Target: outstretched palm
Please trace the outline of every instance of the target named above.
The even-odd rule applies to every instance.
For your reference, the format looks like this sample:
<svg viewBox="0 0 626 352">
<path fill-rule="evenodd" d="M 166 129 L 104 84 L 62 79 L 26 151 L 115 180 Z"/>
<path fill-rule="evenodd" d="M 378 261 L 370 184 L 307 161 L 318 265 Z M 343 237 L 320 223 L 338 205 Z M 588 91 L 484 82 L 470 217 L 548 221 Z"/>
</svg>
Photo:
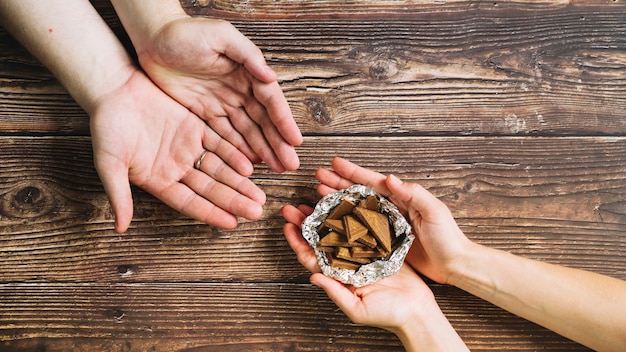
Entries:
<svg viewBox="0 0 626 352">
<path fill-rule="evenodd" d="M 262 211 L 261 206 L 265 201 L 265 194 L 246 177 L 252 172 L 252 165 L 246 157 L 185 108 L 164 93 L 140 71 L 136 71 L 124 85 L 100 99 L 91 115 L 91 126 L 95 164 L 110 200 L 116 217 L 116 229 L 120 232 L 125 231 L 132 217 L 132 198 L 129 181 L 147 191 L 175 209 L 198 220 L 220 227 L 232 228 L 237 225 L 237 215 L 252 219 L 260 217 Z M 194 169 L 194 162 L 205 148 L 210 151 L 200 170 Z"/>
<path fill-rule="evenodd" d="M 204 18 L 185 17 L 171 21 L 162 27 L 138 55 L 140 64 L 153 81 L 164 91 L 207 122 L 216 132 L 235 146 L 254 162 L 263 161 L 276 171 L 293 170 L 300 165 L 293 147 L 301 143 L 302 138 L 286 100 L 275 78 L 275 74 L 265 65 L 265 61 L 259 49 L 228 22 Z"/>
</svg>

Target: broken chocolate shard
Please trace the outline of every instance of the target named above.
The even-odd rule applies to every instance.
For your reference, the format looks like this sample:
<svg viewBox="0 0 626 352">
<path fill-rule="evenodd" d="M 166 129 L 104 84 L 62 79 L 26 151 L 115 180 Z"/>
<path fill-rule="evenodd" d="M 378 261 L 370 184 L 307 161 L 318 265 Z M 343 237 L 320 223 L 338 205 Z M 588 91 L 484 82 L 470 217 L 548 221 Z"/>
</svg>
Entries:
<svg viewBox="0 0 626 352">
<path fill-rule="evenodd" d="M 324 247 L 348 246 L 349 244 L 347 240 L 346 236 L 343 235 L 339 233 L 332 231 L 319 240 L 319 246 Z"/>
<path fill-rule="evenodd" d="M 371 195 L 362 200 L 358 205 L 358 207 L 359 207 L 375 211 L 379 211 L 379 207 L 378 202 L 376 196 Z"/>
<path fill-rule="evenodd" d="M 351 213 L 352 211 L 356 206 L 356 204 L 350 201 L 346 200 L 342 200 L 341 203 L 334 208 L 327 218 L 328 219 L 335 219 L 333 220 L 341 219 L 346 215 Z"/>
<path fill-rule="evenodd" d="M 350 250 L 351 257 L 356 258 L 377 258 L 381 257 L 381 255 L 379 251 L 373 248 L 365 247 L 351 247 Z"/>
<path fill-rule="evenodd" d="M 376 248 L 378 243 L 377 242 L 375 238 L 369 234 L 369 232 L 368 230 L 368 234 L 365 235 L 356 240 L 358 241 L 357 242 L 361 243 L 371 248 Z"/>
<path fill-rule="evenodd" d="M 376 239 L 378 243 L 385 252 L 391 252 L 391 232 L 388 217 L 384 214 L 364 208 L 354 208 L 353 212 L 363 223 L 368 228 L 370 232 Z"/>
<path fill-rule="evenodd" d="M 360 268 L 360 264 L 345 260 L 337 258 L 330 254 L 331 253 L 326 253 L 326 256 L 328 260 L 330 265 L 339 268 L 350 270 L 356 270 Z"/>
<path fill-rule="evenodd" d="M 329 228 L 334 231 L 339 233 L 345 235 L 346 233 L 343 222 L 341 219 L 326 219 L 326 221 L 322 224 L 326 227 Z"/>
<path fill-rule="evenodd" d="M 363 225 L 357 218 L 351 215 L 347 215 L 343 217 L 343 222 L 348 242 L 351 243 L 355 243 L 359 239 L 364 236 L 368 234 L 368 228 Z"/>
<path fill-rule="evenodd" d="M 371 259 L 366 257 L 353 257 L 349 248 L 345 247 L 338 247 L 336 252 L 335 255 L 336 258 L 346 260 L 360 264 L 369 264 L 371 261 Z"/>
</svg>

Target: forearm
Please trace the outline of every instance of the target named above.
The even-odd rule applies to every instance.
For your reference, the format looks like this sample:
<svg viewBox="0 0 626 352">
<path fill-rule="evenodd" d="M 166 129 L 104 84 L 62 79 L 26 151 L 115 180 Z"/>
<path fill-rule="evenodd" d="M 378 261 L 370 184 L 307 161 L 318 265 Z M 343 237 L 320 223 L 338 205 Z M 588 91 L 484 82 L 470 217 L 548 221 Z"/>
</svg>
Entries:
<svg viewBox="0 0 626 352">
<path fill-rule="evenodd" d="M 54 74 L 79 104 L 89 113 L 100 96 L 120 86 L 130 75 L 132 60 L 114 34 L 87 0 L 50 0 L 46 1 L 24 0 L 1 0 L 0 5 L 0 23 Z"/>
<path fill-rule="evenodd" d="M 421 314 L 405 326 L 391 330 L 398 336 L 407 352 L 427 351 L 431 352 L 446 351 L 470 351 L 444 315 L 438 306 L 435 304 L 429 307 L 429 311 Z"/>
<path fill-rule="evenodd" d="M 594 273 L 545 263 L 524 258 L 505 252 L 481 246 L 476 244 L 464 262 L 467 267 L 456 271 L 450 279 L 450 283 L 526 319 L 534 322 L 578 342 L 600 351 L 622 351 L 626 349 L 626 304 L 624 300 L 626 296 L 626 282 Z"/>
<path fill-rule="evenodd" d="M 149 2 L 141 0 L 110 0 L 118 15 L 136 50 L 139 52 L 143 51 L 150 41 L 151 37 L 156 33 L 167 23 L 176 19 L 188 16 L 182 8 L 178 0 L 153 0 Z"/>
</svg>

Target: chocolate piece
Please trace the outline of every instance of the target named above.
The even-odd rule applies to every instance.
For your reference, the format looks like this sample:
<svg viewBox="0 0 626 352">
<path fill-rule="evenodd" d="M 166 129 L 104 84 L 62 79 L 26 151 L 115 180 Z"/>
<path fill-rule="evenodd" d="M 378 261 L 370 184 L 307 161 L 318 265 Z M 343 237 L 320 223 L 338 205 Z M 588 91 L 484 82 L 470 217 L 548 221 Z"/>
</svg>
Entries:
<svg viewBox="0 0 626 352">
<path fill-rule="evenodd" d="M 328 259 L 330 265 L 336 267 L 351 270 L 357 270 L 360 266 L 360 264 L 345 260 L 337 258 L 336 258 L 329 253 L 325 253 Z"/>
<path fill-rule="evenodd" d="M 329 228 L 334 231 L 341 234 L 346 235 L 346 233 L 343 222 L 341 219 L 326 219 L 326 221 L 322 224 L 326 227 Z"/>
<path fill-rule="evenodd" d="M 377 246 L 376 248 L 379 253 L 380 253 L 381 257 L 386 257 L 390 255 L 391 253 L 391 251 L 388 251 L 381 247 L 382 246 Z"/>
<path fill-rule="evenodd" d="M 371 262 L 372 261 L 368 258 L 364 257 L 359 258 L 357 257 L 353 257 L 349 248 L 343 247 L 339 247 L 336 252 L 334 256 L 338 259 L 342 259 L 346 260 L 360 264 L 367 264 Z"/>
<path fill-rule="evenodd" d="M 373 236 L 369 235 L 369 231 L 368 234 L 365 235 L 361 237 L 357 240 L 358 242 L 363 244 L 371 248 L 376 248 L 378 243 L 377 242 L 375 238 Z"/>
<path fill-rule="evenodd" d="M 351 213 L 352 211 L 356 206 L 356 204 L 350 201 L 346 200 L 342 200 L 341 203 L 334 208 L 327 218 L 328 219 L 341 219 L 346 215 Z"/>
<path fill-rule="evenodd" d="M 347 239 L 349 243 L 354 243 L 360 238 L 368 234 L 368 229 L 355 217 L 351 215 L 347 215 L 343 217 L 343 222 L 346 233 Z"/>
<path fill-rule="evenodd" d="M 391 252 L 391 233 L 388 218 L 386 215 L 378 212 L 363 208 L 354 208 L 353 212 L 363 223 L 368 228 L 370 232 L 376 239 L 379 245 L 387 252 Z"/>
<path fill-rule="evenodd" d="M 327 235 L 320 239 L 319 244 L 319 246 L 324 247 L 329 247 L 346 246 L 350 245 L 347 240 L 346 236 L 343 235 L 333 231 L 327 234 Z"/>
<path fill-rule="evenodd" d="M 351 247 L 350 250 L 351 257 L 356 258 L 379 258 L 381 257 L 381 253 L 377 250 L 373 248 L 365 247 Z"/>
<path fill-rule="evenodd" d="M 317 249 L 318 249 L 323 252 L 328 253 L 334 253 L 336 248 L 335 247 L 327 246 L 320 246 L 318 243 Z"/>
<path fill-rule="evenodd" d="M 358 204 L 358 208 L 359 207 L 379 212 L 379 207 L 377 197 L 372 195 L 367 197 Z"/>
</svg>

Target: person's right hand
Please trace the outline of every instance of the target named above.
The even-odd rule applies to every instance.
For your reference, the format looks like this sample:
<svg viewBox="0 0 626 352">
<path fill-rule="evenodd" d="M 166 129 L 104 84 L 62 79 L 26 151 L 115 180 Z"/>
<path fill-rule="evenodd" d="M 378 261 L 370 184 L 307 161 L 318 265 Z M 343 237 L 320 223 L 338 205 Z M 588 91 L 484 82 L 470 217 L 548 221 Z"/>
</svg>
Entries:
<svg viewBox="0 0 626 352">
<path fill-rule="evenodd" d="M 411 183 L 403 183 L 393 175 L 386 176 L 359 166 L 344 159 L 336 158 L 332 162 L 333 170 L 325 169 L 318 169 L 316 176 L 321 183 L 318 187 L 318 193 L 323 196 L 334 191 L 346 188 L 355 183 L 366 185 L 372 188 L 393 202 L 408 219 L 413 227 L 416 238 L 406 260 L 414 269 L 440 283 L 448 283 L 450 277 L 464 266 L 463 259 L 472 244 L 459 228 L 447 206 L 420 185 Z"/>
<path fill-rule="evenodd" d="M 116 230 L 123 233 L 129 226 L 133 211 L 132 196 L 129 181 L 152 194 L 176 210 L 186 215 L 209 224 L 224 228 L 233 228 L 237 226 L 237 216 L 256 220 L 262 215 L 262 206 L 266 200 L 264 192 L 247 178 L 253 171 L 253 165 L 244 154 L 217 134 L 201 120 L 158 88 L 142 71 L 135 69 L 120 87 L 100 97 L 89 111 L 95 165 L 111 203 L 116 220 Z M 197 170 L 193 165 L 205 149 L 209 151 Z"/>
</svg>

